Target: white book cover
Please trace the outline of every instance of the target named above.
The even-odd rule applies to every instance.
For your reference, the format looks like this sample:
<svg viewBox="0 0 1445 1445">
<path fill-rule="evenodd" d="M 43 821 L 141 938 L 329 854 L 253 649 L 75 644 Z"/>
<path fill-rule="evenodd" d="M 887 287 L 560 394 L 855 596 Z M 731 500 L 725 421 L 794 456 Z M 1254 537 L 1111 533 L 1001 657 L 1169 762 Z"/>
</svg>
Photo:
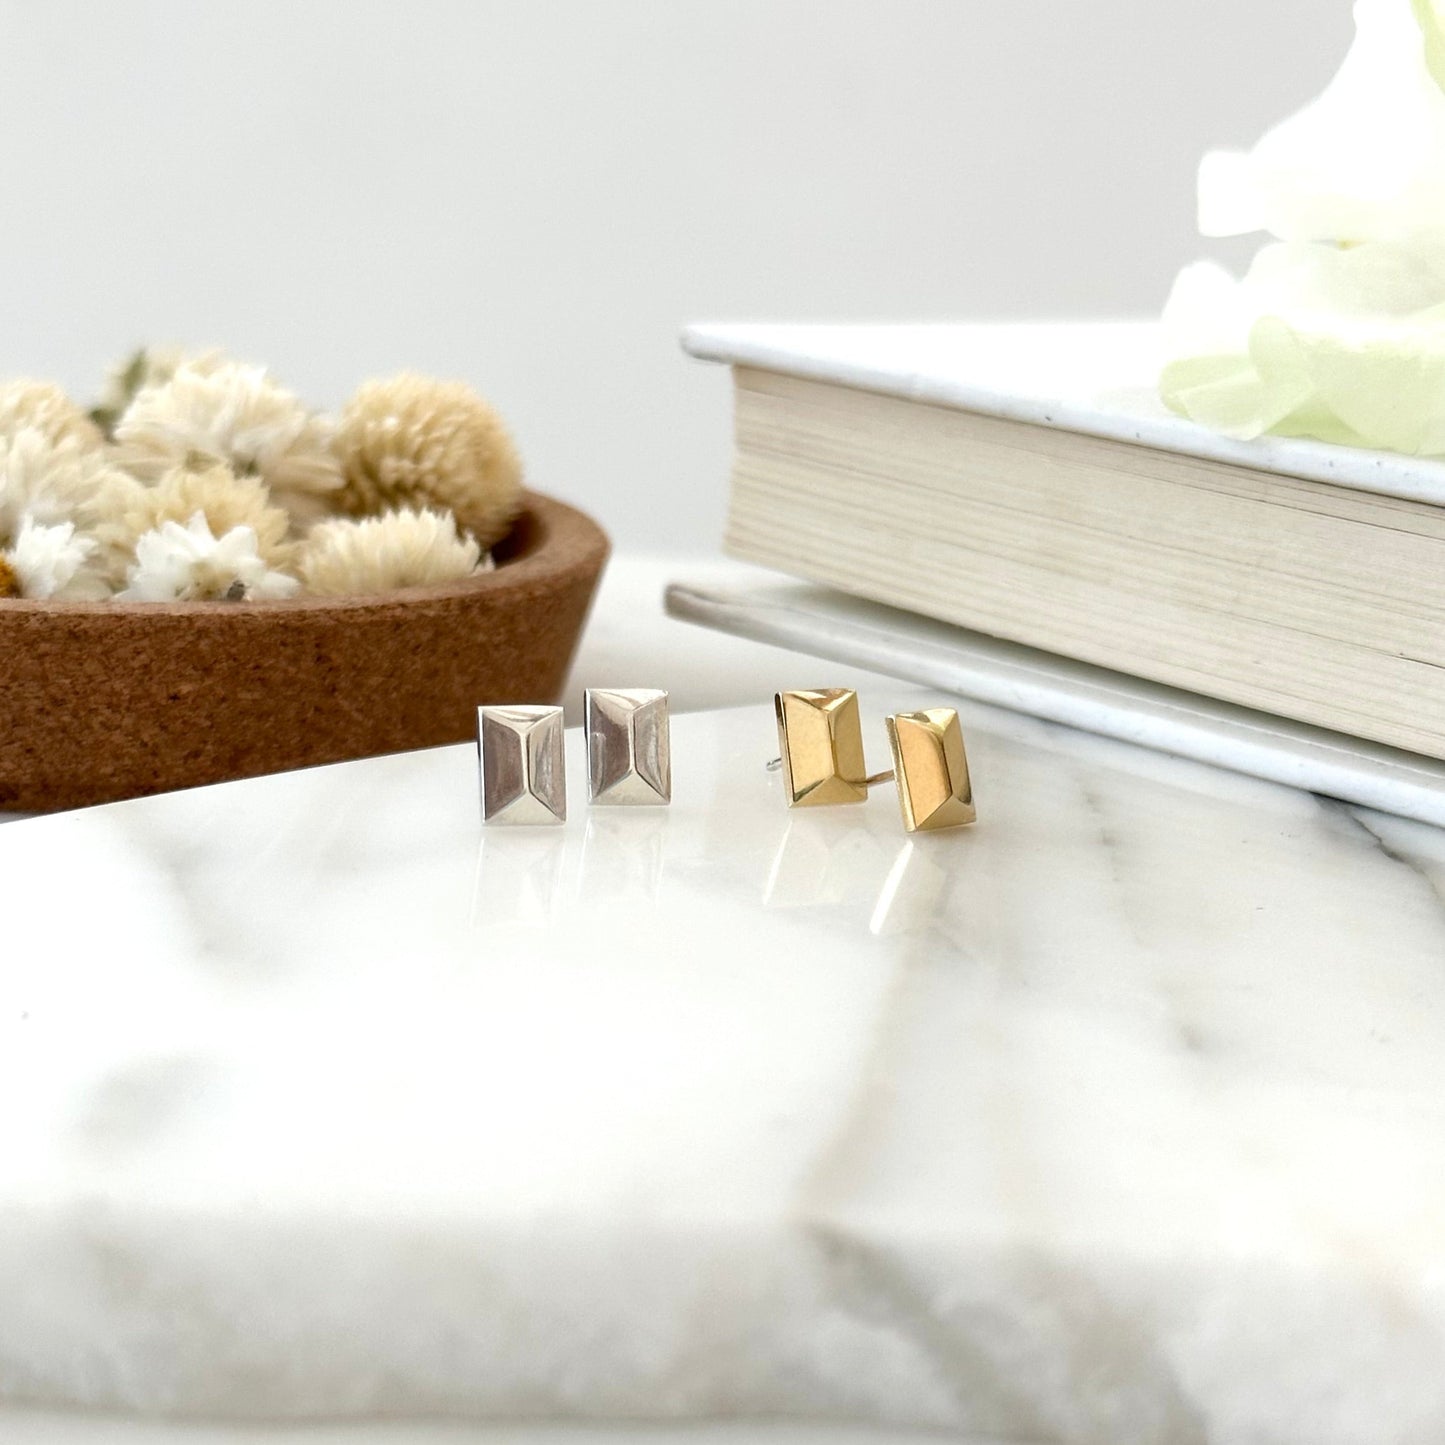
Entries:
<svg viewBox="0 0 1445 1445">
<path fill-rule="evenodd" d="M 1161 329 L 1153 322 L 1006 323 L 910 324 L 697 324 L 684 329 L 683 348 L 698 358 L 818 380 L 912 400 L 1021 421 L 1414 501 L 1445 505 L 1445 462 L 1297 438 L 1231 439 L 1167 411 L 1153 385 L 1164 357 Z"/>
</svg>

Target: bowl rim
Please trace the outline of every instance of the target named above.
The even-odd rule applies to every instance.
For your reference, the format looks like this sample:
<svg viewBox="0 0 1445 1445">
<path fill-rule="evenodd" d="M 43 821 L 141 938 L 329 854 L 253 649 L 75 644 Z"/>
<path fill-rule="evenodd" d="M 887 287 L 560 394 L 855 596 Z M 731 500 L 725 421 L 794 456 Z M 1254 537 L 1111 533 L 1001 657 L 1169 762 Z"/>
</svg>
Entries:
<svg viewBox="0 0 1445 1445">
<path fill-rule="evenodd" d="M 161 602 L 0 598 L 0 627 L 6 617 L 42 615 L 131 618 L 139 617 L 218 616 L 252 617 L 264 613 L 333 613 L 392 607 L 412 602 L 439 602 L 544 582 L 568 572 L 595 556 L 599 562 L 605 559 L 611 547 L 601 527 L 588 514 L 547 494 L 526 489 L 516 524 L 525 524 L 528 535 L 524 550 L 499 562 L 493 570 L 476 573 L 458 581 L 379 592 L 240 601 L 204 600 Z"/>
</svg>

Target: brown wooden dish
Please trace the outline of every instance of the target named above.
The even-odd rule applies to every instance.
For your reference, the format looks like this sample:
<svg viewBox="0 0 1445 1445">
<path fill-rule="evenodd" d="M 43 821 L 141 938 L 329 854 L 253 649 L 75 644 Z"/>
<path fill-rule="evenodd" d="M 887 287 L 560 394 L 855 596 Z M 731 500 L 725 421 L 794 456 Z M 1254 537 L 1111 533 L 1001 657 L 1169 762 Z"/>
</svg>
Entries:
<svg viewBox="0 0 1445 1445">
<path fill-rule="evenodd" d="M 530 492 L 515 530 L 497 550 L 498 568 L 462 582 L 385 594 L 251 603 L 0 602 L 0 808 L 33 812 L 59 810 L 265 773 L 471 739 L 479 703 L 557 699 L 609 550 L 605 533 L 581 511 Z"/>
</svg>

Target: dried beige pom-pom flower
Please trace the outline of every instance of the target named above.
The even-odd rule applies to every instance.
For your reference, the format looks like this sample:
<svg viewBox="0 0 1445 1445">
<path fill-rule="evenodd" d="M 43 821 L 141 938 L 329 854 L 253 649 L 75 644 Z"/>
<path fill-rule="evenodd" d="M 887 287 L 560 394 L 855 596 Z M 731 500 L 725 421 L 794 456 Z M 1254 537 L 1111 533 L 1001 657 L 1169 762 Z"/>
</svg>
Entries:
<svg viewBox="0 0 1445 1445">
<path fill-rule="evenodd" d="M 116 427 L 119 462 L 143 481 L 156 481 L 178 465 L 198 471 L 222 462 L 239 476 L 256 476 L 268 487 L 273 501 L 287 510 L 301 526 L 330 511 L 329 497 L 341 486 L 341 471 L 330 445 L 330 428 L 324 418 L 311 416 L 296 397 L 270 380 L 264 369 L 222 361 L 216 365 L 184 363 L 162 384 L 146 387 L 137 394 Z"/>
<path fill-rule="evenodd" d="M 294 596 L 300 585 L 294 577 L 269 569 L 258 551 L 256 535 L 249 526 L 235 526 L 217 539 L 207 524 L 205 516 L 198 511 L 185 526 L 169 520 L 140 537 L 136 544 L 136 560 L 128 572 L 126 589 L 117 594 L 117 600 L 157 602 L 202 600 L 213 601 L 271 600 Z"/>
<path fill-rule="evenodd" d="M 21 596 L 29 599 L 78 600 L 98 601 L 110 596 L 110 589 L 86 564 L 97 546 L 93 540 L 77 532 L 74 524 L 46 525 L 27 519 L 21 527 L 12 545 L 1 554 Z"/>
<path fill-rule="evenodd" d="M 208 375 L 227 362 L 225 354 L 216 348 L 190 353 L 178 345 L 162 344 L 140 348 L 109 368 L 99 401 L 89 412 L 90 419 L 109 437 L 113 437 L 116 425 L 137 394 L 145 388 L 165 384 L 183 363 Z"/>
<path fill-rule="evenodd" d="M 378 592 L 458 581 L 474 573 L 481 560 L 480 547 L 469 537 L 459 537 L 454 519 L 446 513 L 400 509 L 357 520 L 337 519 L 316 524 L 303 542 L 296 567 L 308 594 L 331 596 Z"/>
<path fill-rule="evenodd" d="M 89 568 L 104 579 L 112 593 L 124 585 L 127 569 L 134 560 L 134 549 L 138 534 L 133 516 L 144 504 L 144 499 L 151 489 L 127 473 L 111 468 L 86 509 L 87 532 L 97 541 L 97 549 L 90 559 Z"/>
<path fill-rule="evenodd" d="M 290 520 L 286 512 L 272 504 L 266 487 L 254 477 L 237 477 L 227 466 L 219 464 L 197 472 L 176 466 L 151 487 L 136 483 L 130 492 L 116 495 L 111 514 L 96 530 L 102 541 L 132 555 L 136 541 L 168 520 L 185 525 L 197 514 L 203 516 L 212 534 L 220 538 L 237 526 L 248 526 L 255 536 L 259 555 L 272 567 L 285 569 L 290 563 L 295 545 L 287 541 Z"/>
<path fill-rule="evenodd" d="M 389 380 L 369 382 L 358 390 L 339 419 L 335 447 L 345 473 L 345 484 L 336 501 L 339 509 L 356 516 L 373 515 L 393 506 L 434 507 L 452 512 L 459 526 L 487 549 L 505 535 L 521 506 L 522 466 L 511 437 L 495 411 L 467 385 L 405 373 Z"/>
<path fill-rule="evenodd" d="M 35 429 L 52 442 L 73 441 L 77 446 L 88 450 L 100 448 L 104 439 L 100 431 L 81 409 L 75 405 L 59 386 L 49 382 L 26 379 L 15 379 L 0 384 L 0 437 L 12 437 L 22 429 Z"/>
</svg>

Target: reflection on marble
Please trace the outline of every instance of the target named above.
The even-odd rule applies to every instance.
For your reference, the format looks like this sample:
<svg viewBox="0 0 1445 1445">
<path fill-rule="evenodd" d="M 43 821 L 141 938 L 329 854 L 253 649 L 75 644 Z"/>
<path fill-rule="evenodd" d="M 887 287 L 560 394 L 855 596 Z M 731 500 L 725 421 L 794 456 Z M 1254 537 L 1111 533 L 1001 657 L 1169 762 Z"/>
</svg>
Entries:
<svg viewBox="0 0 1445 1445">
<path fill-rule="evenodd" d="M 579 736 L 568 734 L 569 825 L 555 829 L 482 829 L 472 748 L 405 755 L 21 823 L 0 830 L 0 869 L 10 900 L 0 1022 L 0 1400 L 195 1420 L 685 1420 L 746 1416 L 856 1422 L 1040 1442 L 1420 1442 L 1445 1435 L 1445 833 L 973 705 L 963 710 L 981 818 L 972 830 L 905 837 L 893 798 L 789 814 L 768 758 L 774 723 L 757 708 L 674 718 L 672 807 L 589 813 Z M 865 719 L 927 700 L 903 688 L 863 696 Z"/>
<path fill-rule="evenodd" d="M 501 922 L 538 926 L 547 924 L 559 913 L 565 893 L 564 879 L 568 871 L 570 837 L 566 832 L 546 826 L 515 830 L 515 843 L 510 834 L 484 828 L 479 841 L 476 879 L 471 916 L 476 927 L 493 926 Z"/>
</svg>

